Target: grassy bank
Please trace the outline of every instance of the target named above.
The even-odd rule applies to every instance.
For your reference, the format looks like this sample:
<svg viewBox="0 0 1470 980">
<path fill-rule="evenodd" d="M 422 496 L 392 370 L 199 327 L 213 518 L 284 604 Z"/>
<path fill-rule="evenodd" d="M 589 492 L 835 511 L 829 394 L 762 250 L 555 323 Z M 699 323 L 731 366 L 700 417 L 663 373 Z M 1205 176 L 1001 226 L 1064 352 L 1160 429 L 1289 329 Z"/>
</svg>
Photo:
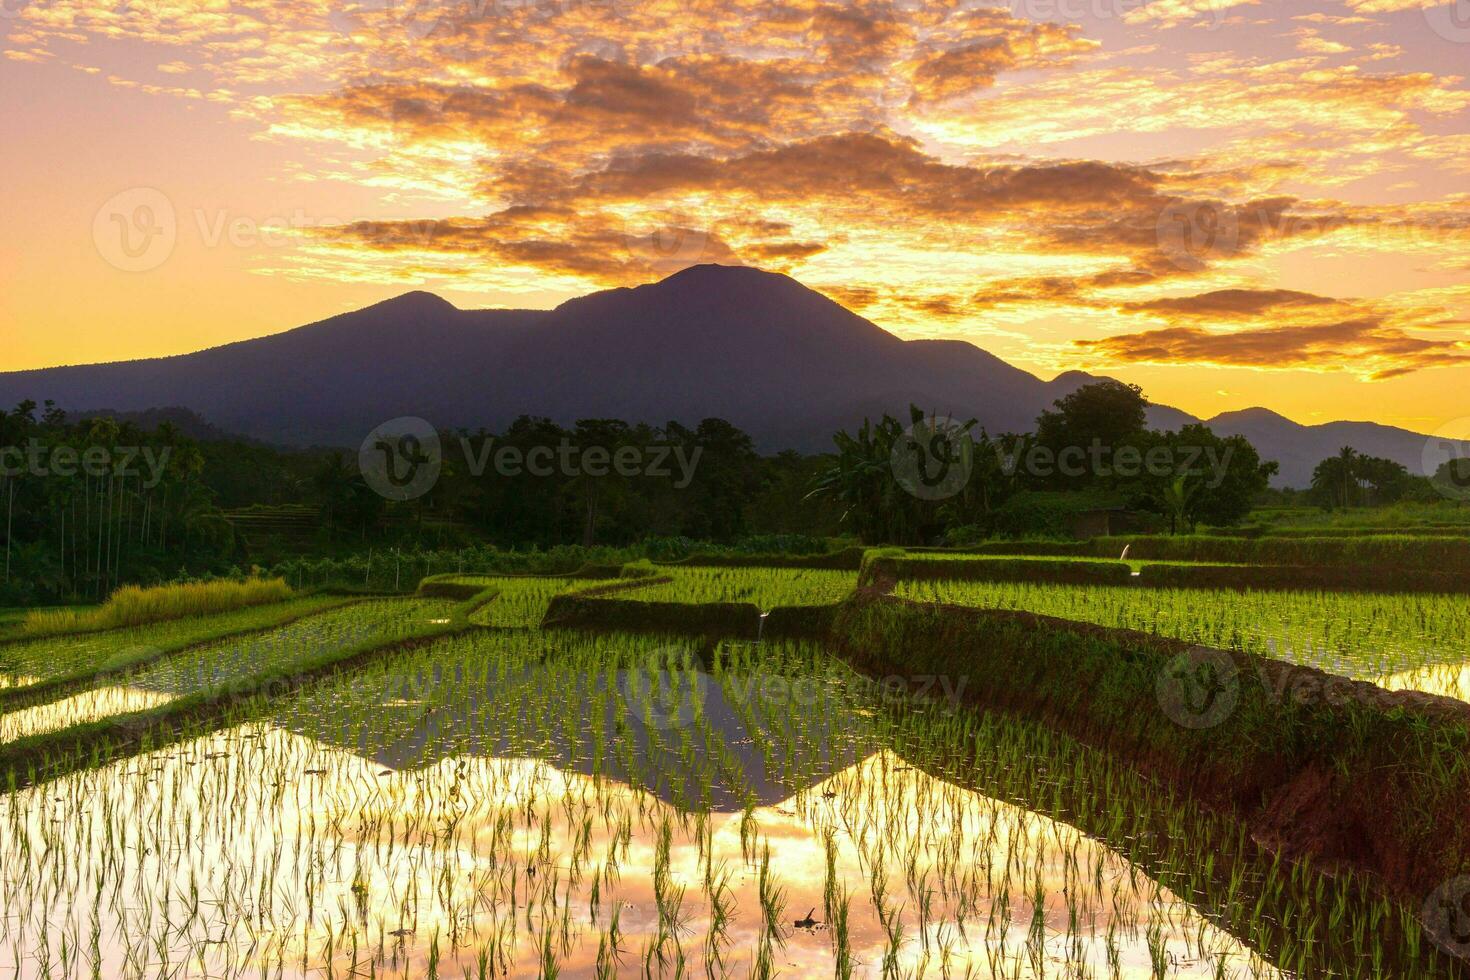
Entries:
<svg viewBox="0 0 1470 980">
<path fill-rule="evenodd" d="M 698 553 L 677 561 L 655 562 L 661 567 L 673 567 L 780 568 L 855 571 L 861 566 L 865 552 L 862 547 L 849 547 L 831 553 L 810 555 L 770 554 L 732 554 Z"/>
<path fill-rule="evenodd" d="M 247 607 L 285 601 L 295 594 L 283 579 L 249 579 L 242 582 L 224 580 L 211 582 L 177 584 L 147 588 L 128 586 L 121 587 L 100 607 L 88 610 L 38 610 L 26 616 L 21 630 L 27 637 L 38 637 L 67 633 L 90 632 L 137 626 L 170 620 L 206 616 Z"/>
</svg>

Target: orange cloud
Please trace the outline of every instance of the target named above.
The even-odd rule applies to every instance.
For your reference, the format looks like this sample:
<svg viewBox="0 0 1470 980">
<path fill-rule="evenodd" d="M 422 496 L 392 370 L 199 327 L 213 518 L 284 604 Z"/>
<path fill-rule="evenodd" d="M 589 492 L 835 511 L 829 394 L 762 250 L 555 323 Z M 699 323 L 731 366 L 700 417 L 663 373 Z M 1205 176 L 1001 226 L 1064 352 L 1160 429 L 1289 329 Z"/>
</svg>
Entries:
<svg viewBox="0 0 1470 980">
<path fill-rule="evenodd" d="M 1217 366 L 1350 372 L 1366 378 L 1381 380 L 1433 367 L 1460 366 L 1470 360 L 1470 342 L 1459 340 L 1432 340 L 1414 337 L 1373 317 L 1338 322 L 1261 328 L 1229 332 L 1215 332 L 1195 327 L 1174 327 L 1075 343 L 1080 347 L 1123 363 L 1206 364 Z"/>
</svg>

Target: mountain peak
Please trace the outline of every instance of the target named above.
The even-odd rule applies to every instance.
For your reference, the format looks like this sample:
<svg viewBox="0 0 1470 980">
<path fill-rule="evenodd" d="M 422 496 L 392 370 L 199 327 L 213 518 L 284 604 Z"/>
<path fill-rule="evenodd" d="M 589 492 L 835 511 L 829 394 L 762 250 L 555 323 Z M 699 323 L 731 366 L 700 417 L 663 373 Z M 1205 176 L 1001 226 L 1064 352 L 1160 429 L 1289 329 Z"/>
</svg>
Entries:
<svg viewBox="0 0 1470 980">
<path fill-rule="evenodd" d="M 775 295 L 814 292 L 788 275 L 746 266 L 705 263 L 687 267 L 643 288 L 657 291 L 677 293 L 708 293 L 716 295 L 728 294 L 738 296 L 767 293 Z"/>
<path fill-rule="evenodd" d="M 1103 379 L 1084 371 L 1078 370 L 1069 370 L 1057 375 L 1047 384 L 1060 388 L 1074 388 L 1097 382 Z"/>
<path fill-rule="evenodd" d="M 1289 419 L 1271 410 L 1259 406 L 1221 413 L 1210 419 L 1208 424 L 1213 424 L 1221 422 L 1246 423 L 1266 423 L 1290 425 L 1298 425 Z"/>
<path fill-rule="evenodd" d="M 718 263 L 702 263 L 686 267 L 664 278 L 661 282 L 667 283 L 693 281 L 730 281 L 762 279 L 773 281 L 781 280 L 794 281 L 784 274 L 766 271 L 755 267 L 740 265 L 729 265 Z"/>
<path fill-rule="evenodd" d="M 723 357 L 741 346 L 752 356 L 769 357 L 768 351 L 790 344 L 826 346 L 833 352 L 865 345 L 888 345 L 902 343 L 898 338 L 787 275 L 744 266 L 709 263 L 689 266 L 656 282 L 598 292 L 566 301 L 552 312 L 553 324 L 579 323 L 583 330 L 580 341 L 626 344 L 639 338 L 660 350 L 676 344 L 685 351 Z"/>
<path fill-rule="evenodd" d="M 375 304 L 365 309 L 400 314 L 435 314 L 453 311 L 457 311 L 457 307 L 436 294 L 422 290 L 413 290 Z"/>
</svg>

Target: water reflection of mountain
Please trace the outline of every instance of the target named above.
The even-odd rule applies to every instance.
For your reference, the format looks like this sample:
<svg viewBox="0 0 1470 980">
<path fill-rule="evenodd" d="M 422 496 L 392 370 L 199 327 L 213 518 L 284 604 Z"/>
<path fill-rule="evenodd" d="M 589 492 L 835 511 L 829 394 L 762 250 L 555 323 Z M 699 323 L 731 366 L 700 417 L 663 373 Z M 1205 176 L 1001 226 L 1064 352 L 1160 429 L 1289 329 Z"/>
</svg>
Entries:
<svg viewBox="0 0 1470 980">
<path fill-rule="evenodd" d="M 396 678 L 374 691 L 371 680 L 351 679 L 331 689 L 331 706 L 308 698 L 276 716 L 277 725 L 397 770 L 424 769 L 450 757 L 536 757 L 566 770 L 641 786 L 672 805 L 732 813 L 748 806 L 771 806 L 852 766 L 881 747 L 868 712 L 839 689 L 812 678 L 771 674 L 723 675 L 633 669 L 599 673 L 573 672 L 542 661 L 470 683 L 459 670 L 432 669 L 417 676 Z"/>
</svg>

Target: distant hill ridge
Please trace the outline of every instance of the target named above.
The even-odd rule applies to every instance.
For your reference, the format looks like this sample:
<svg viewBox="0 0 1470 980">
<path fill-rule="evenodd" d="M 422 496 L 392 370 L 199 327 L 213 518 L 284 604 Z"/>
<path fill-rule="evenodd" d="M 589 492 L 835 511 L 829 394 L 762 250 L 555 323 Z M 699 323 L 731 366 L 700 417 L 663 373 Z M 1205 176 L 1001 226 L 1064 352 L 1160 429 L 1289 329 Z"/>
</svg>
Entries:
<svg viewBox="0 0 1470 980">
<path fill-rule="evenodd" d="M 0 404 L 49 397 L 71 411 L 185 408 L 220 429 L 276 444 L 356 446 L 376 424 L 399 415 L 419 415 L 442 427 L 499 427 L 521 414 L 543 415 L 565 423 L 588 417 L 608 417 L 659 424 L 721 416 L 751 433 L 762 449 L 827 450 L 834 432 L 886 411 L 901 414 L 909 405 L 978 420 L 989 432 L 1028 431 L 1044 408 L 1097 377 L 1075 370 L 1046 382 L 965 341 L 901 339 L 788 276 L 742 267 L 700 264 L 653 284 L 599 292 L 567 301 L 553 310 L 463 310 L 420 290 L 286 332 L 174 357 L 0 373 Z M 1264 409 L 1249 409 L 1208 420 L 1219 434 L 1242 434 L 1282 466 L 1281 483 L 1304 486 L 1315 463 L 1346 445 L 1419 468 L 1425 436 L 1373 423 L 1338 422 L 1305 427 Z M 1172 428 L 1198 419 L 1176 409 L 1155 405 L 1149 419 L 1154 427 Z"/>
</svg>

